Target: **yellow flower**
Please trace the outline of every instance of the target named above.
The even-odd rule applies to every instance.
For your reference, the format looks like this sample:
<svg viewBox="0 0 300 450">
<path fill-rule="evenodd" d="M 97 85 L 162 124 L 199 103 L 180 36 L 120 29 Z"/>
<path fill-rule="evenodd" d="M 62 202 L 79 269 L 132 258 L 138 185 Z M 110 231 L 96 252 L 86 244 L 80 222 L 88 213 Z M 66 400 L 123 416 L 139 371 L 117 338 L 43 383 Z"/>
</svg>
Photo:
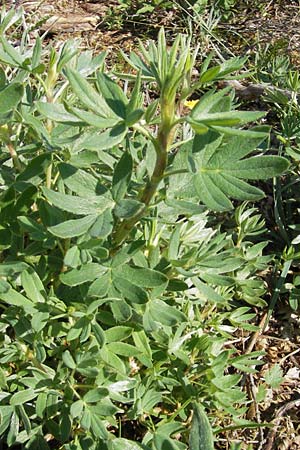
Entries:
<svg viewBox="0 0 300 450">
<path fill-rule="evenodd" d="M 184 106 L 190 109 L 193 109 L 195 105 L 200 101 L 198 100 L 189 100 L 184 102 Z"/>
</svg>

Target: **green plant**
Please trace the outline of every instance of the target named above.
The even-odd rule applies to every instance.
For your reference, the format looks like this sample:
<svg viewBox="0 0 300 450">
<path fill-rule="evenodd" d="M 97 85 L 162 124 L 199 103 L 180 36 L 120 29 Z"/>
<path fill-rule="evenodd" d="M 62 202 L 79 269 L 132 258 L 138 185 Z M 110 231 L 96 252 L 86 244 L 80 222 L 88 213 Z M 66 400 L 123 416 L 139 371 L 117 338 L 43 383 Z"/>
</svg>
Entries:
<svg viewBox="0 0 300 450">
<path fill-rule="evenodd" d="M 76 42 L 67 42 L 58 50 L 44 49 L 39 38 L 33 47 L 26 46 L 26 33 L 20 47 L 14 47 L 7 40 L 3 25 L 0 50 L 1 72 L 1 182 L 0 243 L 1 247 L 0 286 L 1 311 L 0 386 L 0 436 L 9 447 L 17 445 L 27 449 L 63 448 L 67 450 L 137 448 L 161 450 L 168 448 L 184 450 L 189 442 L 192 450 L 207 442 L 206 450 L 213 448 L 213 436 L 222 431 L 225 417 L 242 427 L 257 425 L 241 419 L 246 410 L 247 397 L 239 385 L 243 372 L 252 373 L 261 362 L 262 351 L 243 355 L 228 343 L 237 327 L 250 331 L 256 330 L 250 305 L 265 306 L 265 284 L 256 272 L 267 267 L 271 257 L 261 255 L 267 243 L 250 240 L 262 230 L 262 222 L 253 209 L 242 203 L 237 210 L 233 233 L 227 233 L 211 227 L 209 213 L 224 214 L 233 209 L 232 201 L 257 200 L 263 197 L 263 190 L 247 182 L 278 176 L 289 166 L 285 158 L 261 154 L 260 144 L 268 137 L 268 127 L 240 128 L 245 124 L 261 118 L 263 113 L 233 110 L 233 96 L 229 89 L 209 90 L 209 86 L 241 67 L 243 60 L 236 58 L 211 67 L 211 59 L 204 60 L 198 80 L 192 81 L 192 75 L 198 49 L 192 51 L 189 38 L 179 35 L 168 51 L 163 30 L 159 33 L 158 43 L 150 42 L 148 50 L 141 44 L 139 53 L 124 57 L 133 68 L 132 73 L 115 75 L 104 71 L 104 53 L 92 58 L 91 52 L 78 53 Z M 201 89 L 206 92 L 190 112 L 185 112 L 185 101 Z M 147 83 L 155 87 L 158 97 L 145 106 L 143 86 Z M 128 97 L 121 86 L 124 79 L 133 82 Z M 1 20 L 9 24 L 10 12 Z M 194 410 L 190 434 L 188 424 Z"/>
<path fill-rule="evenodd" d="M 300 130 L 299 126 L 300 116 L 299 94 L 300 90 L 300 75 L 298 71 L 294 70 L 288 70 L 282 78 L 281 84 L 286 90 L 278 89 L 268 90 L 266 96 L 266 100 L 270 102 L 276 115 L 277 122 L 274 127 L 278 141 L 278 145 L 280 154 L 287 155 L 291 161 L 291 166 L 289 171 L 283 182 L 279 184 L 278 180 L 274 180 L 274 218 L 279 233 L 276 233 L 279 246 L 277 266 L 280 274 L 276 283 L 276 288 L 271 301 L 269 317 L 279 297 L 279 293 L 283 296 L 287 295 L 291 309 L 297 311 L 299 307 L 299 282 L 297 274 L 299 265 L 299 233 L 300 227 L 298 222 L 299 204 L 299 159 Z"/>
</svg>

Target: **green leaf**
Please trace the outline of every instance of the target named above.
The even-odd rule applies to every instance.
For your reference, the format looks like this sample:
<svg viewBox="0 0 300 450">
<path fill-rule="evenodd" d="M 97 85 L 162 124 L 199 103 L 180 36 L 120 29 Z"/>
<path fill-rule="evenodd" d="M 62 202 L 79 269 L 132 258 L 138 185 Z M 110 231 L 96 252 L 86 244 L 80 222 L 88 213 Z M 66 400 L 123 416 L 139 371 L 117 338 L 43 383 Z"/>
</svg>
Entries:
<svg viewBox="0 0 300 450">
<path fill-rule="evenodd" d="M 203 136 L 196 136 L 191 147 L 186 147 L 184 150 L 185 156 L 189 162 L 188 167 L 190 167 L 191 173 L 190 179 L 196 193 L 201 201 L 212 210 L 221 211 L 232 209 L 230 197 L 240 200 L 257 200 L 263 197 L 264 193 L 259 189 L 248 184 L 244 179 L 264 179 L 276 176 L 280 174 L 288 168 L 288 161 L 283 158 L 275 156 L 254 156 L 246 159 L 242 159 L 264 140 L 259 131 L 257 136 L 235 136 L 223 137 L 224 145 L 220 145 L 220 141 L 214 138 L 214 134 L 208 133 L 209 140 Z M 186 182 L 187 184 L 189 179 L 187 176 Z"/>
<path fill-rule="evenodd" d="M 73 370 L 74 369 L 76 369 L 76 363 L 74 359 L 69 350 L 66 350 L 66 351 L 62 353 L 62 360 L 67 367 Z"/>
<path fill-rule="evenodd" d="M 11 406 L 2 405 L 0 411 L 0 416 L 1 420 L 0 425 L 0 435 L 1 437 L 8 428 L 10 426 L 11 420 L 12 415 L 14 411 L 14 408 Z"/>
<path fill-rule="evenodd" d="M 198 120 L 199 116 L 203 116 L 207 113 L 214 109 L 217 104 L 229 93 L 230 89 L 229 87 L 228 87 L 217 92 L 213 90 L 211 90 L 205 93 L 198 102 L 193 109 L 190 114 L 190 117 L 194 120 Z"/>
<path fill-rule="evenodd" d="M 112 111 L 118 116 L 123 119 L 126 119 L 126 106 L 128 102 L 127 97 L 119 86 L 107 75 L 101 72 L 97 72 L 97 79 L 99 88 L 107 104 Z"/>
<path fill-rule="evenodd" d="M 109 398 L 104 398 L 96 404 L 93 404 L 89 405 L 89 408 L 92 413 L 99 416 L 113 416 L 115 413 L 120 412 L 124 412 L 123 410 L 117 407 L 113 404 Z"/>
<path fill-rule="evenodd" d="M 23 404 L 28 402 L 32 400 L 37 397 L 38 393 L 33 390 L 35 389 L 30 388 L 29 389 L 23 390 L 16 393 L 12 395 L 12 396 L 10 399 L 10 405 L 14 406 Z"/>
<path fill-rule="evenodd" d="M 19 51 L 12 45 L 6 40 L 4 36 L 1 36 L 0 40 L 2 46 L 0 56 L 1 54 L 0 59 L 9 64 L 7 65 L 17 66 L 22 67 L 24 63 L 23 59 Z"/>
<path fill-rule="evenodd" d="M 92 326 L 92 330 L 98 343 L 100 347 L 103 347 L 105 343 L 105 334 L 101 326 L 97 323 L 93 323 Z"/>
<path fill-rule="evenodd" d="M 114 439 L 109 441 L 109 450 L 150 450 L 150 447 L 146 447 L 145 445 L 138 443 L 140 442 L 133 441 L 123 438 L 116 438 Z"/>
<path fill-rule="evenodd" d="M 276 156 L 259 156 L 241 160 L 234 163 L 228 163 L 224 168 L 227 173 L 238 178 L 244 178 L 253 180 L 264 179 L 268 179 L 279 175 L 287 169 L 289 165 L 288 161 L 284 158 Z"/>
<path fill-rule="evenodd" d="M 67 211 L 77 215 L 94 215 L 103 213 L 107 209 L 112 207 L 114 203 L 109 197 L 103 195 L 101 196 L 85 198 L 60 193 L 49 189 L 45 187 L 41 187 L 43 192 L 48 201 L 49 201 L 55 206 L 65 211 Z"/>
<path fill-rule="evenodd" d="M 9 85 L 0 91 L 0 108 L 1 114 L 7 113 L 17 107 L 17 106 L 20 102 L 23 96 L 24 92 L 24 88 L 22 84 L 20 83 L 14 82 Z"/>
<path fill-rule="evenodd" d="M 232 209 L 232 205 L 230 201 L 226 195 L 221 190 L 218 185 L 215 185 L 209 176 L 202 176 L 202 174 L 198 174 L 193 177 L 193 183 L 195 190 L 202 202 L 206 204 L 211 210 L 219 211 L 228 210 Z"/>
<path fill-rule="evenodd" d="M 219 66 L 215 66 L 210 68 L 203 73 L 201 75 L 199 81 L 204 84 L 205 83 L 209 82 L 215 79 L 220 71 L 221 67 Z"/>
<path fill-rule="evenodd" d="M 134 87 L 131 92 L 129 102 L 126 108 L 126 115 L 128 118 L 128 113 L 130 113 L 134 111 L 141 106 L 142 100 L 143 100 L 141 92 L 141 71 L 138 71 L 136 78 Z"/>
<path fill-rule="evenodd" d="M 47 406 L 47 398 L 48 396 L 46 392 L 40 392 L 38 396 L 35 405 L 37 417 L 41 418 L 42 419 Z"/>
<path fill-rule="evenodd" d="M 117 164 L 114 170 L 112 185 L 112 195 L 113 199 L 117 202 L 124 198 L 128 188 L 131 179 L 132 169 L 133 163 L 131 154 L 129 152 L 125 152 L 120 159 Z"/>
<path fill-rule="evenodd" d="M 84 402 L 91 403 L 96 403 L 101 400 L 108 396 L 109 392 L 108 389 L 104 388 L 96 388 L 90 390 L 85 394 L 83 398 Z"/>
<path fill-rule="evenodd" d="M 231 360 L 231 364 L 236 368 L 241 371 L 248 373 L 256 373 L 257 371 L 256 366 L 265 364 L 264 363 L 264 361 L 260 359 L 257 359 L 257 357 L 263 356 L 265 352 L 261 351 L 255 351 L 251 353 L 235 357 Z"/>
<path fill-rule="evenodd" d="M 28 435 L 30 434 L 31 430 L 31 422 L 29 418 L 23 405 L 18 405 L 16 408 L 17 411 L 23 424 L 25 430 Z"/>
<path fill-rule="evenodd" d="M 120 294 L 131 302 L 133 303 L 142 304 L 147 303 L 149 299 L 147 292 L 139 286 L 138 286 L 123 278 L 118 276 L 114 276 L 113 282 L 115 287 Z"/>
<path fill-rule="evenodd" d="M 189 446 L 190 450 L 214 450 L 214 440 L 212 431 L 211 426 L 208 419 L 203 407 L 195 403 L 193 406 L 193 415 L 190 433 L 189 438 Z"/>
<path fill-rule="evenodd" d="M 179 443 L 178 441 L 172 439 L 168 436 L 160 433 L 161 432 L 156 432 L 154 435 L 154 439 L 153 441 L 155 450 L 181 450 L 182 448 Z"/>
<path fill-rule="evenodd" d="M 264 138 L 269 134 L 264 131 L 260 131 L 259 129 L 261 129 L 265 128 L 261 126 L 256 126 L 249 129 L 243 129 L 226 127 L 218 126 L 212 126 L 211 129 L 219 133 L 223 134 L 227 136 L 231 136 L 240 137 L 248 139 L 249 138 L 256 138 L 260 136 Z"/>
<path fill-rule="evenodd" d="M 1 19 L 0 30 L 1 35 L 4 35 L 5 31 L 10 27 L 17 22 L 22 18 L 24 13 L 22 9 L 23 8 L 14 9 L 16 8 L 11 8 L 11 9 L 6 10 Z"/>
<path fill-rule="evenodd" d="M 68 439 L 70 435 L 72 427 L 72 423 L 69 415 L 67 410 L 64 409 L 60 414 L 59 422 L 59 426 L 60 438 L 61 442 L 66 442 Z"/>
<path fill-rule="evenodd" d="M 81 265 L 80 251 L 77 245 L 70 247 L 67 251 L 64 258 L 64 265 L 72 268 L 76 268 Z"/>
<path fill-rule="evenodd" d="M 53 103 L 43 102 L 37 101 L 35 104 L 38 111 L 44 116 L 56 122 L 60 122 L 75 125 L 83 125 L 83 121 L 75 115 L 69 113 L 61 103 Z"/>
<path fill-rule="evenodd" d="M 126 219 L 130 218 L 141 212 L 145 207 L 144 203 L 138 201 L 133 199 L 121 199 L 116 205 L 113 211 L 116 217 Z"/>
<path fill-rule="evenodd" d="M 121 124 L 118 124 L 112 128 L 101 133 L 85 133 L 78 143 L 79 149 L 83 149 L 97 151 L 111 149 L 121 143 L 124 139 L 127 133 L 128 129 L 122 122 Z"/>
<path fill-rule="evenodd" d="M 247 111 L 226 111 L 224 112 L 202 113 L 197 115 L 197 119 L 191 118 L 187 118 L 187 122 L 190 123 L 195 132 L 197 133 L 197 129 L 202 126 L 206 127 L 215 126 L 230 127 L 236 125 L 242 125 L 259 119 L 266 114 L 261 112 Z"/>
<path fill-rule="evenodd" d="M 111 285 L 112 285 L 111 274 L 109 270 L 106 271 L 108 272 L 105 272 L 91 284 L 88 291 L 88 295 L 94 297 L 104 297 L 107 293 Z"/>
<path fill-rule="evenodd" d="M 90 229 L 89 231 L 89 235 L 93 238 L 104 239 L 110 234 L 113 228 L 114 221 L 112 213 L 110 209 L 107 209 L 106 211 L 97 218 L 94 224 Z"/>
<path fill-rule="evenodd" d="M 105 425 L 104 423 L 98 415 L 91 412 L 91 430 L 95 437 L 100 439 L 102 440 L 106 440 L 108 436 L 108 433 L 105 427 Z"/>
<path fill-rule="evenodd" d="M 46 153 L 39 155 L 34 158 L 30 160 L 26 168 L 17 176 L 17 181 L 25 181 L 33 184 L 36 186 L 45 179 L 45 175 L 47 169 L 51 163 L 52 157 L 50 153 Z"/>
<path fill-rule="evenodd" d="M 84 328 L 85 327 L 90 323 L 89 319 L 85 316 L 82 316 L 69 331 L 66 338 L 68 342 L 69 341 L 72 341 L 78 338 L 81 334 Z"/>
<path fill-rule="evenodd" d="M 132 309 L 125 300 L 117 298 L 115 298 L 110 301 L 110 305 L 111 311 L 116 322 L 127 322 L 131 319 L 132 315 Z M 121 292 L 127 299 L 133 303 L 140 303 L 143 301 L 140 294 L 139 299 L 136 295 L 136 293 L 134 287 L 132 288 L 134 289 L 129 290 L 126 296 L 126 292 Z"/>
<path fill-rule="evenodd" d="M 7 281 L 3 280 L 0 279 L 0 293 L 4 294 L 10 290 L 11 286 Z"/>
<path fill-rule="evenodd" d="M 26 293 L 27 297 L 35 303 L 40 303 L 38 302 L 45 303 L 45 295 L 46 295 L 44 287 L 37 273 L 31 268 L 22 272 L 21 277 L 21 282 L 24 289 Z"/>
<path fill-rule="evenodd" d="M 133 331 L 132 334 L 135 346 L 147 357 L 147 359 L 146 363 L 143 363 L 148 367 L 152 367 L 152 361 L 151 363 L 152 356 L 152 352 L 149 340 L 144 330 L 140 330 L 142 331 Z M 140 354 L 139 358 L 142 362 L 142 358 Z"/>
<path fill-rule="evenodd" d="M 60 277 L 61 282 L 69 286 L 76 286 L 84 283 L 89 281 L 93 281 L 97 278 L 102 276 L 107 270 L 107 268 L 100 265 L 96 263 L 88 263 L 78 268 L 61 274 Z"/>
<path fill-rule="evenodd" d="M 40 37 L 38 35 L 35 39 L 35 42 L 32 53 L 32 58 L 31 65 L 33 69 L 39 66 L 42 52 L 42 41 Z"/>
<path fill-rule="evenodd" d="M 100 129 L 109 128 L 113 127 L 118 124 L 119 120 L 118 118 L 106 117 L 101 117 L 96 114 L 92 112 L 86 111 L 73 107 L 67 107 L 67 104 L 66 106 L 68 110 L 68 112 L 72 114 L 71 115 L 76 117 L 78 121 L 82 123 L 83 122 L 87 123 L 87 124 Z"/>
<path fill-rule="evenodd" d="M 124 340 L 131 336 L 132 332 L 132 328 L 127 326 L 115 326 L 105 330 L 106 342 L 110 343 L 111 342 L 116 342 Z"/>
<path fill-rule="evenodd" d="M 91 413 L 88 408 L 85 408 L 82 415 L 81 422 L 81 427 L 86 430 L 89 430 L 91 425 Z"/>
<path fill-rule="evenodd" d="M 185 315 L 175 307 L 169 305 L 161 300 L 156 299 L 149 302 L 149 312 L 153 320 L 164 325 L 169 326 L 174 326 L 179 323 L 187 321 Z"/>
<path fill-rule="evenodd" d="M 13 414 L 12 414 L 10 422 L 10 426 L 9 430 L 7 434 L 6 442 L 9 449 L 16 441 L 17 437 L 19 433 L 20 423 L 19 417 L 17 413 L 16 408 L 14 408 Z"/>
<path fill-rule="evenodd" d="M 91 85 L 84 77 L 74 70 L 70 68 L 64 68 L 65 73 L 72 88 L 74 93 L 76 94 L 82 103 L 84 105 L 98 115 L 105 118 L 113 115 L 111 109 L 107 105 L 103 98 Z"/>
<path fill-rule="evenodd" d="M 112 352 L 118 355 L 128 357 L 136 357 L 140 354 L 140 350 L 139 350 L 134 346 L 126 343 L 120 342 L 115 342 L 111 343 L 108 343 L 106 346 L 107 349 Z"/>
<path fill-rule="evenodd" d="M 265 373 L 265 381 L 272 389 L 276 389 L 279 387 L 283 380 L 283 372 L 279 364 L 275 364 L 274 366 Z"/>
<path fill-rule="evenodd" d="M 10 289 L 7 293 L 1 293 L 0 291 L 0 299 L 3 300 L 6 304 L 17 306 L 24 309 L 26 312 L 33 313 L 35 312 L 34 305 L 34 303 L 21 294 L 15 290 L 14 289 Z"/>
<path fill-rule="evenodd" d="M 225 390 L 230 389 L 237 385 L 241 378 L 241 375 L 237 374 L 233 374 L 235 375 L 227 375 L 219 377 L 216 378 L 212 380 L 212 382 L 216 387 L 222 391 Z"/>
<path fill-rule="evenodd" d="M 48 237 L 46 228 L 42 225 L 29 217 L 23 216 L 18 216 L 17 219 L 19 223 L 22 230 L 23 231 L 28 232 L 32 239 L 36 241 L 42 241 Z"/>
<path fill-rule="evenodd" d="M 72 418 L 74 418 L 81 417 L 84 405 L 84 403 L 82 400 L 78 400 L 73 403 L 72 404 L 70 408 L 70 413 Z"/>
<path fill-rule="evenodd" d="M 151 269 L 136 267 L 132 267 L 128 265 L 125 265 L 117 269 L 114 270 L 114 274 L 119 277 L 119 276 L 137 286 L 149 288 L 153 288 L 162 286 L 168 284 L 168 278 L 162 273 L 155 270 Z"/>
<path fill-rule="evenodd" d="M 90 229 L 95 222 L 98 216 L 92 215 L 88 215 L 79 219 L 69 220 L 48 228 L 49 231 L 55 236 L 65 239 L 83 235 L 85 233 Z"/>
<path fill-rule="evenodd" d="M 223 304 L 225 303 L 225 299 L 219 294 L 210 286 L 200 281 L 197 277 L 192 278 L 192 279 L 198 291 L 199 295 L 199 297 L 204 299 L 210 302 L 218 303 L 219 304 Z"/>
<path fill-rule="evenodd" d="M 2 389 L 6 389 L 7 387 L 6 376 L 4 370 L 3 371 L 0 367 L 0 388 Z M 0 413 L 1 415 L 1 410 Z M 1 432 L 0 434 L 1 436 Z"/>
<path fill-rule="evenodd" d="M 0 276 L 3 277 L 8 277 L 22 272 L 27 269 L 29 267 L 27 263 L 18 261 L 12 261 L 10 262 L 4 262 L 0 264 Z"/>
<path fill-rule="evenodd" d="M 141 119 L 144 113 L 145 112 L 141 109 L 137 109 L 127 114 L 126 120 L 125 122 L 127 127 L 131 127 Z"/>
</svg>

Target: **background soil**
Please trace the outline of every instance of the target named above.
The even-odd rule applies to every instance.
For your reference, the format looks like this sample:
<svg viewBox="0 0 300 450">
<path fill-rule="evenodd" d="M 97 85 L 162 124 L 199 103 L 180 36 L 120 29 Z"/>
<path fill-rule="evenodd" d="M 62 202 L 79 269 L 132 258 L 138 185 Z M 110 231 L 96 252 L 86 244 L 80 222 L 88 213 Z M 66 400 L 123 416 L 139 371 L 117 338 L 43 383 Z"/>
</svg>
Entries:
<svg viewBox="0 0 300 450">
<path fill-rule="evenodd" d="M 178 20 L 178 15 L 183 15 L 183 10 L 176 8 L 167 12 L 162 8 L 155 8 L 152 13 L 134 15 L 135 11 L 125 20 L 121 19 L 121 13 L 118 0 L 58 0 L 8 0 L 3 2 L 7 6 L 23 6 L 26 11 L 31 18 L 31 23 L 35 23 L 40 33 L 44 33 L 48 39 L 54 38 L 60 41 L 69 38 L 82 37 L 84 47 L 92 48 L 96 51 L 103 50 L 115 50 L 119 48 L 126 49 L 132 47 L 138 38 L 143 38 L 155 37 L 160 27 L 164 26 L 172 35 L 185 30 L 183 21 Z M 218 22 L 217 29 L 212 31 L 215 37 L 223 46 L 236 54 L 255 52 L 258 47 L 266 43 L 283 47 L 287 50 L 297 65 L 300 61 L 300 6 L 299 1 L 292 0 L 250 1 L 240 1 L 229 21 Z M 201 27 L 198 27 L 199 37 L 201 38 Z"/>
</svg>

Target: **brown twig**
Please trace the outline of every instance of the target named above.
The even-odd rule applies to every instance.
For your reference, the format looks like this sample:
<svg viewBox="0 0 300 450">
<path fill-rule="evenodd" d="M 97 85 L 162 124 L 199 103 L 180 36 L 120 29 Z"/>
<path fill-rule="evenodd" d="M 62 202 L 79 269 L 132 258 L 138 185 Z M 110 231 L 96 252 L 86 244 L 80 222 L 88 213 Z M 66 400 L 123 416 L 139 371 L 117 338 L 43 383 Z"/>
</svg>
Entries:
<svg viewBox="0 0 300 450">
<path fill-rule="evenodd" d="M 258 330 L 253 334 L 249 343 L 245 351 L 245 355 L 246 354 L 252 353 L 251 352 L 255 346 L 257 341 L 261 335 L 262 334 L 265 323 L 267 316 L 267 312 L 265 312 L 260 321 Z"/>
</svg>

